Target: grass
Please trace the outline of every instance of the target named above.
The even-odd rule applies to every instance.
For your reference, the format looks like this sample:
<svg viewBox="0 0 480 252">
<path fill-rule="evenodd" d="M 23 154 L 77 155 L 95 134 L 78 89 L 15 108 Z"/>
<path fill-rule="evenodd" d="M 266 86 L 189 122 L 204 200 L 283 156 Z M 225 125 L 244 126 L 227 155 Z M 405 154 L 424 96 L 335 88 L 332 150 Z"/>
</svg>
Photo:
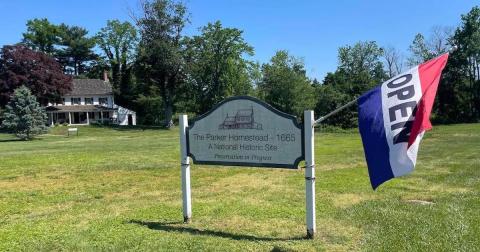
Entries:
<svg viewBox="0 0 480 252">
<path fill-rule="evenodd" d="M 302 170 L 227 167 L 192 165 L 193 223 L 182 224 L 178 131 L 79 127 L 79 137 L 66 138 L 66 127 L 57 127 L 39 139 L 27 142 L 14 140 L 10 135 L 0 134 L 0 250 L 87 250 L 238 251 L 306 251 L 339 250 L 408 251 L 413 250 L 450 251 L 480 251 L 480 124 L 438 126 L 427 134 L 421 146 L 416 169 L 412 175 L 390 181 L 374 192 L 370 187 L 360 139 L 356 131 L 340 133 L 316 133 L 317 182 L 316 186 L 317 234 L 314 240 L 305 239 L 304 175 Z"/>
</svg>

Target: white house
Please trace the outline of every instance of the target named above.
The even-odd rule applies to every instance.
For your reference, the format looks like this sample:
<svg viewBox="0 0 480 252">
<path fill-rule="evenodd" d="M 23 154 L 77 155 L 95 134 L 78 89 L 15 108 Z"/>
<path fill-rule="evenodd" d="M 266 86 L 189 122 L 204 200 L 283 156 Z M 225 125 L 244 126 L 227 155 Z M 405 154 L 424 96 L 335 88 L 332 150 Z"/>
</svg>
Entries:
<svg viewBox="0 0 480 252">
<path fill-rule="evenodd" d="M 96 122 L 107 122 L 120 125 L 136 125 L 136 113 L 132 111 L 115 104 L 111 85 L 106 77 L 105 80 L 95 79 L 74 79 L 72 90 L 61 98 L 62 103 L 49 103 L 46 109 L 48 116 L 49 125 L 61 124 L 66 123 L 70 125 L 87 125 Z"/>
</svg>

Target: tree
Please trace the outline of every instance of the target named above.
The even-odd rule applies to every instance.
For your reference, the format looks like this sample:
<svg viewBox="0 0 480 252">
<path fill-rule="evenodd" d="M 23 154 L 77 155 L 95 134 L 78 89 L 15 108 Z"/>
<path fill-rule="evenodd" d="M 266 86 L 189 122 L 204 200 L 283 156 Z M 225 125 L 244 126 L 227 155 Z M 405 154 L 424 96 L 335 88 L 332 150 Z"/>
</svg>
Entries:
<svg viewBox="0 0 480 252">
<path fill-rule="evenodd" d="M 441 121 L 454 122 L 474 122 L 480 120 L 480 7 L 473 7 L 470 12 L 462 16 L 462 25 L 456 29 L 454 34 L 451 39 L 451 43 L 458 46 L 457 50 L 451 53 L 438 92 L 438 98 L 440 102 L 438 106 L 438 111 Z"/>
<path fill-rule="evenodd" d="M 27 21 L 27 32 L 23 33 L 23 37 L 22 42 L 32 50 L 39 51 L 50 55 L 54 55 L 55 51 L 55 46 L 59 41 L 59 33 L 57 25 L 52 24 L 45 18 L 43 19 L 35 19 Z"/>
<path fill-rule="evenodd" d="M 46 105 L 48 101 L 57 101 L 61 96 L 71 89 L 72 82 L 72 78 L 64 74 L 60 65 L 52 58 L 46 54 L 33 51 L 22 45 L 17 45 L 13 46 L 4 46 L 1 51 L 0 56 L 0 106 L 4 106 L 9 100 L 15 89 L 23 85 L 29 88 L 42 105 Z"/>
<path fill-rule="evenodd" d="M 375 86 L 380 84 L 387 77 L 383 69 L 383 65 L 380 59 L 383 54 L 383 49 L 377 45 L 376 41 L 366 41 L 364 42 L 359 42 L 352 46 L 347 45 L 339 48 L 338 56 L 339 60 L 339 66 L 337 71 L 344 75 L 346 79 L 344 83 L 337 83 L 335 84 L 344 88 L 345 92 L 353 96 L 359 95 Z"/>
<path fill-rule="evenodd" d="M 253 91 L 251 71 L 254 71 L 256 64 L 245 59 L 244 55 L 253 56 L 253 48 L 245 42 L 242 36 L 242 31 L 235 28 L 224 28 L 219 20 L 217 22 L 208 24 L 201 29 L 202 34 L 194 37 L 185 39 L 186 49 L 185 56 L 187 64 L 187 69 L 189 77 L 188 82 L 196 99 L 196 103 L 200 106 L 196 111 L 200 113 L 205 112 L 214 105 L 227 97 L 237 95 L 249 95 Z"/>
<path fill-rule="evenodd" d="M 387 47 L 383 49 L 383 56 L 388 77 L 389 78 L 391 78 L 401 73 L 402 73 L 403 67 L 403 59 L 401 54 L 396 48 L 392 47 Z"/>
<path fill-rule="evenodd" d="M 319 114 L 325 114 L 342 105 L 354 99 L 373 87 L 382 83 L 388 77 L 383 69 L 383 64 L 380 59 L 384 54 L 383 49 L 378 46 L 375 41 L 367 41 L 365 42 L 359 42 L 352 46 L 339 47 L 339 65 L 337 69 L 334 73 L 328 73 L 325 78 L 322 86 L 317 89 L 319 93 L 319 101 L 316 107 L 315 112 Z M 325 123 L 340 126 L 344 128 L 349 128 L 357 126 L 357 109 L 353 106 L 328 119 Z"/>
<path fill-rule="evenodd" d="M 447 26 L 435 26 L 433 27 L 432 27 L 430 36 L 427 42 L 427 45 L 429 49 L 432 53 L 434 57 L 435 57 L 447 52 L 451 46 L 449 41 L 453 35 L 454 28 Z"/>
<path fill-rule="evenodd" d="M 30 90 L 23 85 L 15 90 L 12 98 L 6 107 L 4 114 L 4 119 L 2 123 L 2 127 L 15 134 L 19 139 L 26 140 L 32 139 L 36 135 L 44 133 L 47 131 L 46 122 L 47 124 L 47 116 L 44 110 L 36 100 L 35 96 L 31 94 Z"/>
<path fill-rule="evenodd" d="M 429 49 L 422 34 L 418 33 L 415 37 L 412 43 L 409 47 L 409 51 L 411 52 L 411 56 L 407 59 L 408 63 L 409 66 L 413 67 L 422 63 L 432 58 L 433 58 L 433 54 Z"/>
<path fill-rule="evenodd" d="M 447 52 L 450 48 L 450 44 L 449 40 L 452 35 L 452 28 L 447 26 L 444 27 L 440 26 L 435 26 L 431 28 L 431 33 L 427 40 L 421 33 L 417 33 L 412 43 L 409 47 L 409 50 L 411 54 L 407 61 L 409 66 L 413 67 L 429 60 L 442 54 Z"/>
<path fill-rule="evenodd" d="M 97 55 L 92 51 L 96 44 L 96 39 L 87 37 L 88 31 L 82 27 L 74 26 L 69 26 L 65 24 L 62 24 L 58 27 L 60 40 L 59 43 L 61 48 L 57 50 L 56 56 L 58 60 L 64 67 L 65 72 L 69 72 L 75 75 L 84 74 L 88 72 L 88 64 L 97 58 Z"/>
<path fill-rule="evenodd" d="M 134 57 L 134 52 L 137 41 L 137 33 L 135 28 L 133 25 L 126 21 L 122 23 L 118 20 L 109 20 L 106 27 L 103 28 L 97 33 L 96 38 L 97 43 L 103 52 L 105 60 L 109 65 L 112 76 L 112 82 L 116 97 L 116 101 L 123 105 L 129 102 L 132 98 L 131 68 Z"/>
<path fill-rule="evenodd" d="M 299 59 L 289 55 L 287 51 L 277 51 L 270 61 L 270 63 L 262 65 L 262 73 L 263 77 L 258 86 L 260 98 L 264 99 L 267 103 L 284 112 L 293 114 L 301 118 L 304 110 L 313 108 L 316 102 L 315 95 L 315 91 L 310 80 L 306 77 L 306 73 L 303 62 Z"/>
<path fill-rule="evenodd" d="M 175 107 L 174 106 L 177 93 L 185 79 L 182 38 L 182 32 L 185 25 L 188 21 L 186 8 L 182 3 L 174 2 L 169 0 L 142 1 L 142 7 L 143 13 L 141 17 L 137 18 L 136 22 L 140 32 L 140 39 L 137 56 L 136 73 L 137 78 L 142 82 L 140 89 L 149 90 L 148 86 L 154 86 L 158 87 L 164 106 L 165 116 L 165 127 L 170 128 L 173 124 L 172 118 Z"/>
</svg>

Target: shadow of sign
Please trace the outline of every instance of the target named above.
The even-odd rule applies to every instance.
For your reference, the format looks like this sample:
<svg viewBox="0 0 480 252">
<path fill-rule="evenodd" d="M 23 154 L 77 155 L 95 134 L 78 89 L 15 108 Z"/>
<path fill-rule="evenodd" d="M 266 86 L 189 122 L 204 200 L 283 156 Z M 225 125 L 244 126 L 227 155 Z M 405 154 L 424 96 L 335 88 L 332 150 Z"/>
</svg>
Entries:
<svg viewBox="0 0 480 252">
<path fill-rule="evenodd" d="M 227 232 L 210 230 L 204 230 L 191 227 L 181 226 L 177 226 L 183 224 L 183 222 L 153 222 L 137 220 L 131 220 L 127 223 L 141 225 L 153 230 L 163 231 L 167 232 L 171 232 L 188 233 L 194 235 L 209 236 L 213 236 L 235 240 L 258 241 L 285 241 L 302 240 L 307 239 L 304 237 L 283 238 L 265 237 L 260 237 L 252 235 L 238 234 L 231 233 Z"/>
</svg>

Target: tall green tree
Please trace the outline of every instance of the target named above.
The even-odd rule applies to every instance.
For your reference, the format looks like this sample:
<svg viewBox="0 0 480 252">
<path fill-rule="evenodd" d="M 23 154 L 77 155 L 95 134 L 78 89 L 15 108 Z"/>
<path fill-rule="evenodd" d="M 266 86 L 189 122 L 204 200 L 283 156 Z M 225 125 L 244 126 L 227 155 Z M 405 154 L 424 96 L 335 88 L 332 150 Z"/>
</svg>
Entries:
<svg viewBox="0 0 480 252">
<path fill-rule="evenodd" d="M 185 77 L 185 67 L 183 55 L 184 48 L 182 43 L 183 39 L 182 33 L 183 29 L 188 21 L 186 7 L 181 3 L 168 0 L 156 0 L 142 2 L 142 8 L 143 12 L 141 17 L 137 18 L 136 22 L 140 32 L 140 39 L 137 56 L 136 72 L 136 76 L 141 83 L 139 89 L 145 92 L 152 89 L 148 86 L 157 86 L 163 102 L 165 115 L 165 127 L 170 128 L 173 124 L 172 118 L 175 108 L 175 100 L 178 95 L 178 91 L 184 83 Z M 152 95 L 151 93 L 143 93 L 147 96 Z"/>
<path fill-rule="evenodd" d="M 407 59 L 409 67 L 413 67 L 429 60 L 442 54 L 447 52 L 452 44 L 448 41 L 451 39 L 453 28 L 446 26 L 433 26 L 427 39 L 425 36 L 420 33 L 416 34 L 412 43 L 409 47 L 410 55 L 411 56 Z"/>
<path fill-rule="evenodd" d="M 471 11 L 461 17 L 462 23 L 455 31 L 454 35 L 451 39 L 451 43 L 458 46 L 457 50 L 451 53 L 439 88 L 438 95 L 439 102 L 438 107 L 438 114 L 440 121 L 453 122 L 477 122 L 480 118 L 480 9 L 478 6 L 471 9 Z"/>
<path fill-rule="evenodd" d="M 185 40 L 186 47 L 185 56 L 187 64 L 188 77 L 188 84 L 192 89 L 195 102 L 199 107 L 195 111 L 201 113 L 205 112 L 214 105 L 227 97 L 237 95 L 248 95 L 253 93 L 253 83 L 251 73 L 256 67 L 255 63 L 246 59 L 245 56 L 252 56 L 254 52 L 252 47 L 246 43 L 242 36 L 242 31 L 235 28 L 224 28 L 219 20 L 214 23 L 210 23 L 201 29 L 202 34 Z"/>
<path fill-rule="evenodd" d="M 303 111 L 314 107 L 316 102 L 315 91 L 310 80 L 307 77 L 303 61 L 293 56 L 289 55 L 287 51 L 282 50 L 277 52 L 271 59 L 269 63 L 262 65 L 262 79 L 258 85 L 259 93 L 260 98 L 264 100 L 278 109 L 284 112 L 293 114 L 299 117 L 302 117 Z"/>
<path fill-rule="evenodd" d="M 338 54 L 339 64 L 337 71 L 346 78 L 343 82 L 331 83 L 341 88 L 346 93 L 352 96 L 356 96 L 364 92 L 381 83 L 386 77 L 381 60 L 383 53 L 383 49 L 374 41 L 367 41 L 363 42 L 359 42 L 352 46 L 347 45 L 339 48 Z"/>
<path fill-rule="evenodd" d="M 23 35 L 22 43 L 23 43 L 31 49 L 37 51 L 49 54 L 50 55 L 54 55 L 55 51 L 55 47 L 59 41 L 59 35 L 58 26 L 51 23 L 45 18 L 41 19 L 35 19 L 27 21 L 27 31 Z"/>
<path fill-rule="evenodd" d="M 427 38 L 418 32 L 409 48 L 410 54 L 408 61 L 408 66 L 413 67 L 423 63 L 448 51 L 452 45 L 452 33 L 453 29 L 451 27 L 433 26 Z M 446 111 L 455 108 L 451 105 L 458 97 L 458 92 L 454 87 L 458 84 L 446 82 L 447 73 L 456 63 L 452 64 L 452 58 L 448 62 L 439 86 L 432 114 L 433 121 L 438 122 L 452 122 L 458 119 L 453 119 L 456 115 Z"/>
<path fill-rule="evenodd" d="M 103 53 L 104 62 L 108 62 L 112 77 L 112 83 L 116 97 L 116 101 L 123 105 L 127 105 L 132 100 L 133 90 L 131 76 L 132 63 L 134 60 L 134 54 L 137 42 L 137 32 L 134 26 L 130 23 L 126 21 L 121 23 L 119 20 L 108 20 L 106 26 L 99 31 L 96 36 L 96 40 Z"/>
<path fill-rule="evenodd" d="M 406 60 L 408 61 L 408 65 L 412 67 L 420 64 L 432 58 L 433 58 L 433 54 L 429 49 L 427 45 L 427 43 L 424 36 L 420 33 L 416 34 L 414 39 L 409 47 L 409 52 L 410 50 L 411 56 Z"/>
<path fill-rule="evenodd" d="M 15 90 L 12 98 L 6 107 L 4 114 L 4 119 L 2 123 L 2 127 L 15 134 L 19 138 L 23 140 L 28 140 L 39 134 L 45 133 L 47 129 L 46 125 L 47 121 L 47 116 L 44 110 L 36 100 L 35 96 L 31 94 L 30 90 L 23 85 Z"/>
<path fill-rule="evenodd" d="M 62 24 L 58 27 L 60 40 L 59 43 L 60 47 L 56 54 L 59 61 L 64 67 L 66 72 L 70 72 L 71 74 L 78 75 L 87 73 L 90 63 L 98 57 L 93 50 L 96 44 L 96 39 L 88 36 L 88 31 L 84 28 L 77 26 L 69 26 L 65 24 Z"/>
<path fill-rule="evenodd" d="M 352 46 L 348 46 L 340 47 L 338 53 L 339 65 L 337 69 L 334 73 L 328 73 L 323 82 L 322 86 L 318 87 L 319 99 L 315 111 L 318 114 L 325 114 L 346 103 L 354 99 L 370 89 L 382 83 L 388 77 L 384 70 L 383 64 L 381 58 L 384 52 L 382 48 L 373 41 L 368 41 L 364 42 L 359 42 Z M 356 127 L 357 123 L 357 111 L 355 107 L 351 107 L 324 122 L 346 128 Z"/>
</svg>

